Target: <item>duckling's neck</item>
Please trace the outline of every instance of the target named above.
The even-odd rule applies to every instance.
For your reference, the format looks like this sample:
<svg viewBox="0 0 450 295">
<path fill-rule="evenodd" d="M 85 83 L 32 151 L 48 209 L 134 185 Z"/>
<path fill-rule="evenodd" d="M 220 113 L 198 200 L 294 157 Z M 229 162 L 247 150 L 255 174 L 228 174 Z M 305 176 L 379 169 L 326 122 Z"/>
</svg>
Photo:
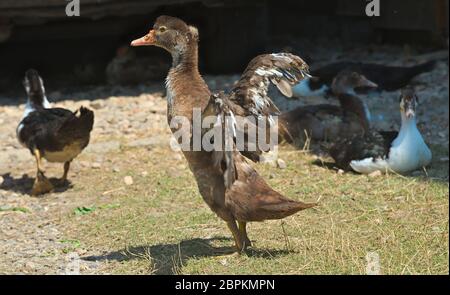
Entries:
<svg viewBox="0 0 450 295">
<path fill-rule="evenodd" d="M 31 94 L 28 96 L 28 100 L 25 109 L 23 117 L 25 117 L 30 113 L 34 111 L 44 109 L 51 108 L 51 106 L 44 92 L 39 94 Z"/>
<path fill-rule="evenodd" d="M 196 69 L 198 72 L 198 44 L 193 43 L 184 46 L 180 45 L 175 48 L 174 52 L 172 52 L 172 69 Z"/>
<path fill-rule="evenodd" d="M 336 96 L 343 95 L 347 94 L 348 95 L 356 96 L 356 93 L 353 87 L 348 85 L 342 85 L 337 83 L 332 85 L 332 91 Z"/>
<path fill-rule="evenodd" d="M 408 145 L 408 143 L 412 141 L 413 142 L 423 141 L 422 137 L 420 133 L 417 128 L 416 119 L 415 117 L 409 118 L 407 118 L 405 114 L 402 111 L 401 114 L 402 121 L 400 131 L 397 137 L 393 143 L 393 146 L 398 146 L 402 144 L 404 144 Z"/>
<path fill-rule="evenodd" d="M 407 132 L 412 129 L 416 129 L 417 128 L 417 124 L 415 116 L 414 116 L 411 118 L 407 118 L 407 117 L 402 111 L 401 116 L 402 120 L 400 132 Z"/>
<path fill-rule="evenodd" d="M 367 105 L 356 95 L 353 89 L 345 93 L 338 94 L 337 97 L 339 101 L 342 108 L 346 111 L 352 112 L 356 114 L 360 120 L 366 131 L 369 127 L 371 119 L 371 115 Z"/>
<path fill-rule="evenodd" d="M 166 87 L 169 94 L 173 98 L 176 94 L 176 90 L 179 86 L 199 87 L 197 86 L 206 87 L 206 84 L 200 74 L 198 68 L 198 44 L 190 44 L 185 48 L 178 48 L 176 51 L 172 52 L 172 56 L 173 62 L 166 81 Z M 185 91 L 185 87 L 183 87 Z"/>
<path fill-rule="evenodd" d="M 192 108 L 204 108 L 210 97 L 210 92 L 207 85 L 201 76 L 198 69 L 198 48 L 197 44 L 190 44 L 189 46 L 172 54 L 173 60 L 173 64 L 166 79 L 166 83 L 168 106 L 168 115 L 169 120 L 173 115 L 182 115 L 187 116 L 185 113 L 179 114 L 180 109 L 192 111 Z M 176 107 L 177 105 L 182 107 Z"/>
</svg>

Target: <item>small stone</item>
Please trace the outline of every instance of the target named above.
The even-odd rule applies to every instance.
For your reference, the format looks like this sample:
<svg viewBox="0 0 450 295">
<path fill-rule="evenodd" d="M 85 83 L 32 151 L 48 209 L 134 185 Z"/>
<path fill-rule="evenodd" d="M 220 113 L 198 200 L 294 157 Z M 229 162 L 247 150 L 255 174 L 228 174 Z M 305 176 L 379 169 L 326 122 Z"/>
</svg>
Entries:
<svg viewBox="0 0 450 295">
<path fill-rule="evenodd" d="M 120 172 L 120 168 L 117 167 L 113 167 L 112 171 L 115 173 L 116 173 Z"/>
<path fill-rule="evenodd" d="M 147 177 L 148 176 L 148 172 L 147 171 L 143 171 L 141 174 L 142 177 Z"/>
<path fill-rule="evenodd" d="M 85 167 L 91 166 L 89 165 L 91 164 L 87 161 L 81 161 L 79 162 L 80 166 Z"/>
<path fill-rule="evenodd" d="M 369 174 L 368 176 L 371 178 L 375 178 L 381 176 L 382 176 L 382 172 L 378 170 L 376 171 L 375 171 Z"/>
<path fill-rule="evenodd" d="M 183 160 L 183 155 L 179 153 L 175 153 L 174 156 L 175 159 L 179 161 L 182 160 Z"/>
<path fill-rule="evenodd" d="M 223 259 L 219 261 L 221 265 L 226 266 L 227 264 L 227 260 L 225 259 Z"/>
<path fill-rule="evenodd" d="M 124 179 L 124 183 L 127 185 L 132 185 L 133 183 L 133 178 L 130 176 L 125 176 Z"/>
<path fill-rule="evenodd" d="M 108 117 L 107 122 L 112 125 L 117 123 L 117 119 L 115 117 L 113 118 L 109 118 Z"/>
<path fill-rule="evenodd" d="M 336 172 L 340 175 L 342 175 L 346 172 L 344 170 L 340 169 Z"/>
<path fill-rule="evenodd" d="M 272 172 L 269 176 L 270 179 L 272 179 L 276 178 L 276 175 L 273 173 Z"/>
<path fill-rule="evenodd" d="M 282 169 L 286 169 L 287 167 L 287 165 L 284 160 L 280 159 L 277 159 L 277 164 L 278 168 Z"/>
<path fill-rule="evenodd" d="M 97 162 L 93 162 L 95 163 L 92 163 L 91 167 L 94 169 L 100 169 L 101 168 L 101 164 Z"/>
<path fill-rule="evenodd" d="M 35 269 L 36 267 L 34 263 L 29 261 L 25 263 L 25 267 L 31 269 Z"/>
<path fill-rule="evenodd" d="M 93 109 L 98 110 L 102 108 L 103 108 L 103 103 L 100 101 L 93 101 L 95 102 L 91 102 L 90 105 Z"/>
<path fill-rule="evenodd" d="M 433 226 L 432 229 L 433 232 L 436 233 L 441 233 L 442 231 L 440 227 L 438 226 Z"/>
</svg>

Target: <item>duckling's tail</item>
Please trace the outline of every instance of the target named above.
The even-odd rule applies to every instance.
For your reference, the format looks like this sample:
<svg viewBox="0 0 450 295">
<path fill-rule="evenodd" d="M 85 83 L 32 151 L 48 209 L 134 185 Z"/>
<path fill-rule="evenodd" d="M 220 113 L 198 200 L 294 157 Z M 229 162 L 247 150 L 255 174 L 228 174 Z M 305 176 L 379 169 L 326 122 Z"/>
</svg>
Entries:
<svg viewBox="0 0 450 295">
<path fill-rule="evenodd" d="M 92 131 L 94 122 L 94 112 L 84 107 L 82 107 L 78 110 L 79 114 L 78 121 L 80 129 L 81 130 L 85 133 L 89 134 Z"/>
<path fill-rule="evenodd" d="M 253 219 L 256 221 L 272 219 L 281 219 L 287 217 L 296 213 L 300 211 L 314 207 L 318 205 L 318 203 L 306 203 L 299 201 L 295 201 L 287 198 L 275 192 L 270 196 L 266 196 L 260 199 L 258 203 L 257 208 L 255 211 L 256 215 Z"/>
<path fill-rule="evenodd" d="M 66 136 L 73 139 L 82 139 L 89 138 L 90 132 L 92 131 L 94 122 L 94 112 L 84 107 L 82 107 L 75 112 L 75 116 L 70 117 L 69 119 L 64 122 L 59 131 L 62 137 Z"/>
<path fill-rule="evenodd" d="M 296 213 L 300 211 L 314 207 L 318 205 L 317 203 L 304 203 L 299 201 L 295 201 L 286 199 L 286 200 L 277 204 L 273 204 L 267 205 L 261 208 L 267 213 L 266 218 L 269 219 L 281 219 L 287 217 Z"/>
</svg>

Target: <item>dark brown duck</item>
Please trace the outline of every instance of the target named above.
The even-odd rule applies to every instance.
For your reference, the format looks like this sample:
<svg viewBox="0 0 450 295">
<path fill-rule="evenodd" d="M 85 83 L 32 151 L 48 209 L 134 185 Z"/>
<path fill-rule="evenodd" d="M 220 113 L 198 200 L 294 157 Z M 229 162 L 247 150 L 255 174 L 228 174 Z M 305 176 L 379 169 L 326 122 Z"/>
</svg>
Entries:
<svg viewBox="0 0 450 295">
<path fill-rule="evenodd" d="M 332 89 L 333 93 L 339 101 L 339 105 L 324 104 L 304 106 L 281 114 L 280 121 L 284 127 L 280 133 L 284 139 L 290 142 L 304 142 L 308 136 L 313 142 L 321 141 L 327 141 L 332 142 L 358 134 L 362 134 L 369 129 L 370 121 L 370 111 L 363 101 L 355 93 L 354 89 L 360 87 L 366 87 L 373 88 L 377 85 L 362 75 L 352 71 L 345 70 L 339 73 L 334 79 L 332 85 Z"/>
</svg>

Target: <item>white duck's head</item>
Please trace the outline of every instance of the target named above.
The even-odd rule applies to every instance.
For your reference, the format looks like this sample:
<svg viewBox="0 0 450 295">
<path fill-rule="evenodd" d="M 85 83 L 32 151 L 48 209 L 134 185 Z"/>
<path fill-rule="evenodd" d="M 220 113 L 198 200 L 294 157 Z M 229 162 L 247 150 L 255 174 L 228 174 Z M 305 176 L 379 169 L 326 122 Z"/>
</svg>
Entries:
<svg viewBox="0 0 450 295">
<path fill-rule="evenodd" d="M 416 108 L 418 104 L 419 101 L 417 96 L 413 88 L 411 87 L 406 87 L 402 89 L 400 97 L 400 111 L 402 115 L 402 118 L 411 119 L 415 118 L 416 114 Z"/>
</svg>

